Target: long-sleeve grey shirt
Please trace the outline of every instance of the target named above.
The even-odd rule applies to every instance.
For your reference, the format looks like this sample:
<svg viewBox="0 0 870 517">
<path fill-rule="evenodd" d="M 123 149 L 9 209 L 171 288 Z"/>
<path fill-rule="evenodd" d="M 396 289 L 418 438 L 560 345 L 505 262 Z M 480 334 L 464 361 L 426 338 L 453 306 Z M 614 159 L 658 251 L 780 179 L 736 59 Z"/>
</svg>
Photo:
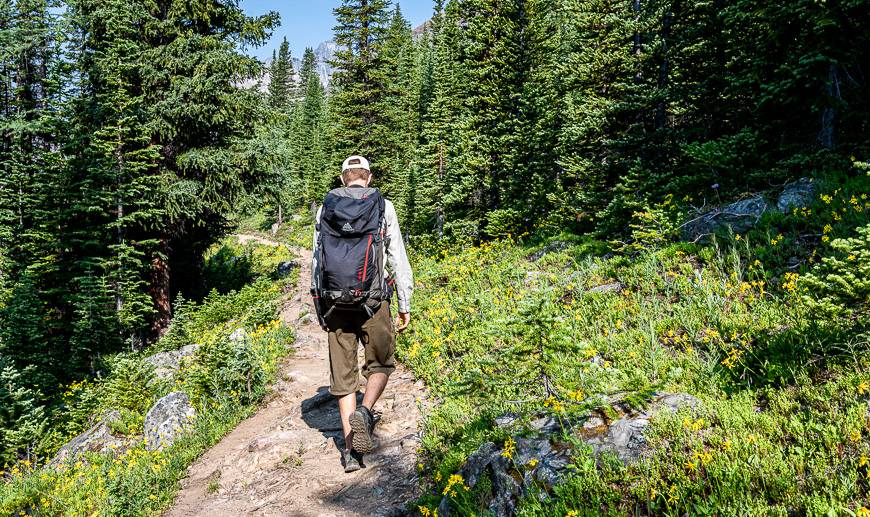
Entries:
<svg viewBox="0 0 870 517">
<path fill-rule="evenodd" d="M 385 199 L 385 210 L 384 219 L 386 227 L 386 234 L 389 239 L 382 266 L 386 271 L 390 271 L 394 274 L 398 307 L 398 311 L 402 313 L 410 313 L 410 303 L 413 290 L 413 275 L 405 248 L 394 206 L 390 201 Z M 354 195 L 362 195 L 373 190 L 368 188 L 352 188 L 348 190 Z M 313 241 L 313 248 L 316 248 L 319 236 L 315 226 Z M 320 224 L 322 205 L 316 213 L 315 224 Z M 312 260 L 312 271 L 317 271 L 317 261 L 315 253 Z M 312 277 L 312 288 L 316 287 Z"/>
</svg>

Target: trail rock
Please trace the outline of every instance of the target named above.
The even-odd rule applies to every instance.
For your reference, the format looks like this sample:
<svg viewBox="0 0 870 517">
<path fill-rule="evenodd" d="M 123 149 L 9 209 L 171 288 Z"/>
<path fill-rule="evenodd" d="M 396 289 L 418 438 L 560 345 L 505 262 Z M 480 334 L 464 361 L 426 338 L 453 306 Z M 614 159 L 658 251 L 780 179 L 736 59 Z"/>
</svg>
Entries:
<svg viewBox="0 0 870 517">
<path fill-rule="evenodd" d="M 682 239 L 688 241 L 699 241 L 716 232 L 729 228 L 735 233 L 744 233 L 755 225 L 764 213 L 771 209 L 771 204 L 761 195 L 738 201 L 721 208 L 715 208 L 684 224 L 682 228 Z"/>
<path fill-rule="evenodd" d="M 127 437 L 116 437 L 111 433 L 109 424 L 120 419 L 121 415 L 119 411 L 113 410 L 105 413 L 95 425 L 77 436 L 60 448 L 55 457 L 48 464 L 54 466 L 66 461 L 74 459 L 87 452 L 101 453 L 126 449 L 132 443 L 132 439 Z"/>
<path fill-rule="evenodd" d="M 147 450 L 156 450 L 172 445 L 185 429 L 189 427 L 196 413 L 186 393 L 182 392 L 172 392 L 156 402 L 146 414 L 144 425 L 146 444 Z"/>
<path fill-rule="evenodd" d="M 584 441 L 593 447 L 596 453 L 607 451 L 614 453 L 623 463 L 630 463 L 635 461 L 646 451 L 646 440 L 643 433 L 648 427 L 651 419 L 662 410 L 666 410 L 674 412 L 683 407 L 697 408 L 700 404 L 699 400 L 691 395 L 683 394 L 661 394 L 654 399 L 647 409 L 641 412 L 629 412 L 608 425 L 601 419 L 595 416 L 588 419 L 583 425 L 579 432 Z"/>
<path fill-rule="evenodd" d="M 812 202 L 817 189 L 815 183 L 810 179 L 805 177 L 787 185 L 779 196 L 777 202 L 777 210 L 785 212 L 793 208 L 802 208 L 807 206 Z"/>
<path fill-rule="evenodd" d="M 184 359 L 192 357 L 193 355 L 200 346 L 199 344 L 191 344 L 176 350 L 157 353 L 145 358 L 144 361 L 152 365 L 154 369 L 155 376 L 159 379 L 166 379 L 172 377 L 180 368 Z"/>
</svg>

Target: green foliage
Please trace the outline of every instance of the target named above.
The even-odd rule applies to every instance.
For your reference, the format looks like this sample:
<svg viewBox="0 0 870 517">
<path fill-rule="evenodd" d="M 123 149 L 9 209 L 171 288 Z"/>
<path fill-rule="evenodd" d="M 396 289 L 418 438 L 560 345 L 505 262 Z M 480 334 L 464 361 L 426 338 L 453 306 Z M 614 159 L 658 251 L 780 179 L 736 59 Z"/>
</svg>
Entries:
<svg viewBox="0 0 870 517">
<path fill-rule="evenodd" d="M 865 325 L 869 323 L 870 311 L 870 224 L 857 229 L 857 237 L 834 239 L 830 244 L 832 251 L 828 256 L 822 257 L 820 263 L 814 266 L 811 271 L 800 278 L 799 285 L 805 300 L 813 310 L 814 316 L 822 321 L 842 322 L 844 317 L 846 321 L 857 320 Z"/>
<path fill-rule="evenodd" d="M 287 110 L 290 104 L 291 98 L 295 93 L 295 86 L 293 76 L 294 72 L 288 43 L 285 36 L 280 46 L 277 55 L 273 53 L 272 63 L 269 72 L 269 83 L 268 87 L 269 101 L 272 106 L 279 110 Z"/>
<path fill-rule="evenodd" d="M 35 449 L 49 423 L 46 417 L 46 412 L 41 403 L 41 394 L 26 386 L 25 378 L 34 373 L 34 367 L 19 371 L 4 360 L 0 359 L 0 426 L 0 444 L 2 452 L 0 459 L 4 464 L 14 460 L 16 451 L 26 450 L 29 457 Z"/>
<path fill-rule="evenodd" d="M 24 374 L 8 366 L 0 371 L 0 433 L 8 465 L 0 492 L 0 513 L 63 514 L 151 515 L 168 507 L 180 480 L 186 474 L 188 465 L 252 412 L 265 392 L 265 386 L 274 379 L 280 359 L 286 355 L 294 334 L 276 319 L 277 305 L 286 281 L 265 279 L 224 295 L 213 292 L 200 305 L 180 299 L 176 304 L 176 318 L 166 337 L 146 352 L 120 354 L 103 358 L 98 367 L 101 375 L 67 384 L 50 415 L 42 405 L 40 395 L 22 384 Z M 189 394 L 199 410 L 191 431 L 172 446 L 162 451 L 148 451 L 140 438 L 145 415 L 156 399 L 178 389 Z M 65 442 L 91 426 L 102 414 L 117 409 L 122 418 L 109 424 L 113 434 L 136 438 L 126 450 L 113 454 L 93 454 L 58 467 L 41 466 L 43 461 Z M 152 353 L 195 343 L 201 344 L 194 356 L 182 362 L 181 369 L 169 380 L 155 380 L 151 365 L 143 359 Z M 244 338 L 232 342 L 228 335 L 236 328 L 246 329 Z"/>
<path fill-rule="evenodd" d="M 864 479 L 870 447 L 866 406 L 869 389 L 866 339 L 854 334 L 855 324 L 841 319 L 848 330 L 817 325 L 814 305 L 795 295 L 786 284 L 799 275 L 781 277 L 779 244 L 748 242 L 744 236 L 732 246 L 666 245 L 658 241 L 627 256 L 600 257 L 603 251 L 586 243 L 563 243 L 528 247 L 505 240 L 434 257 L 416 257 L 415 321 L 401 339 L 398 352 L 441 402 L 426 415 L 423 446 L 428 487 L 420 504 L 431 509 L 469 454 L 484 442 L 507 443 L 506 431 L 492 425 L 493 417 L 512 411 L 523 420 L 545 414 L 569 420 L 596 410 L 616 416 L 607 400 L 642 409 L 658 391 L 689 393 L 702 399 L 702 409 L 652 418 L 649 455 L 625 467 L 616 458 L 595 457 L 581 441 L 568 441 L 572 456 L 572 470 L 544 503 L 532 494 L 521 502 L 520 515 L 663 513 L 683 514 L 697 512 L 774 513 L 790 509 L 815 514 L 861 508 L 869 493 Z M 465 512 L 483 513 L 489 500 L 456 496 L 451 504 Z M 825 249 L 824 255 L 863 251 L 863 228 L 847 249 Z M 856 310 L 861 300 L 841 298 L 837 302 Z M 511 471 L 522 477 L 529 466 L 513 464 Z M 766 246 L 770 264 L 760 262 L 758 250 Z M 782 218 L 768 221 L 785 232 Z M 589 289 L 612 284 L 599 293 Z M 855 275 L 862 266 L 850 263 Z"/>
</svg>

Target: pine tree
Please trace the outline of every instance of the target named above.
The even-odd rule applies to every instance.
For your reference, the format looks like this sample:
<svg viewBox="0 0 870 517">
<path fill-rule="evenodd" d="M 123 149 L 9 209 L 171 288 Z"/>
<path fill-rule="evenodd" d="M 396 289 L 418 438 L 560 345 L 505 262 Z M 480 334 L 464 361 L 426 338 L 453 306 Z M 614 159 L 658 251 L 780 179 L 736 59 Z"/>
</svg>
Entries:
<svg viewBox="0 0 870 517">
<path fill-rule="evenodd" d="M 461 89 L 462 79 L 457 62 L 459 33 L 457 11 L 452 5 L 449 9 L 440 8 L 433 17 L 431 46 L 425 51 L 430 55 L 432 94 L 425 111 L 421 113 L 422 131 L 415 161 L 409 181 L 413 196 L 413 228 L 423 233 L 434 232 L 437 237 L 443 237 L 445 222 L 445 202 L 447 172 L 454 166 L 453 160 L 458 154 L 457 131 L 461 105 Z"/>
<path fill-rule="evenodd" d="M 400 217 L 404 218 L 408 212 L 410 196 L 409 173 L 414 147 L 418 139 L 417 130 L 418 126 L 419 82 L 415 80 L 416 68 L 415 51 L 410 25 L 397 5 L 394 9 L 381 51 L 385 76 L 390 79 L 386 82 L 384 94 L 379 110 L 383 115 L 383 124 L 377 127 L 383 132 L 377 135 L 380 146 L 378 158 L 380 165 L 381 184 L 385 193 L 393 202 Z"/>
<path fill-rule="evenodd" d="M 376 176 L 381 166 L 379 161 L 384 158 L 383 145 L 378 136 L 385 134 L 385 119 L 381 109 L 387 82 L 381 49 L 387 31 L 389 2 L 385 0 L 342 0 L 342 4 L 334 10 L 337 21 L 334 31 L 334 38 L 338 47 L 332 65 L 335 69 L 331 81 L 330 116 L 332 146 L 331 163 L 339 163 L 350 154 L 368 155 Z"/>
<path fill-rule="evenodd" d="M 317 68 L 316 58 L 313 49 L 306 48 L 302 62 L 300 79 L 302 98 L 296 107 L 292 132 L 294 142 L 293 159 L 301 186 L 297 203 L 305 205 L 313 201 L 320 201 L 327 191 L 334 176 L 328 174 L 326 163 L 326 120 L 325 91 L 321 83 Z"/>
<path fill-rule="evenodd" d="M 478 240 L 485 237 L 507 234 L 520 222 L 521 214 L 511 201 L 519 198 L 518 192 L 523 188 L 523 171 L 518 159 L 518 151 L 522 145 L 519 130 L 519 101 L 528 67 L 525 42 L 528 19 L 524 0 L 497 1 L 491 0 L 463 0 L 458 3 L 458 19 L 464 21 L 460 34 L 459 63 L 467 88 L 463 93 L 463 115 L 459 131 L 462 151 L 457 166 L 450 171 L 447 178 L 450 189 L 445 202 L 448 206 L 448 219 L 464 219 L 463 223 L 454 230 L 465 239 Z"/>
<path fill-rule="evenodd" d="M 271 106 L 279 110 L 287 110 L 296 92 L 295 86 L 293 65 L 289 48 L 289 44 L 285 36 L 280 46 L 277 55 L 273 52 L 273 58 L 271 63 L 268 89 L 269 99 Z"/>
</svg>

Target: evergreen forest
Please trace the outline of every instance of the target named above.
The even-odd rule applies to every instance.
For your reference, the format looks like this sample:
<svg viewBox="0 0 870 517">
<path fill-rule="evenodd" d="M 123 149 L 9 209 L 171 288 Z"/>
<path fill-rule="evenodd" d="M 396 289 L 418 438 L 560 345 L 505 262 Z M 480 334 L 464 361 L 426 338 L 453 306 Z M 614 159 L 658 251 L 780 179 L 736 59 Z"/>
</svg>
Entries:
<svg viewBox="0 0 870 517">
<path fill-rule="evenodd" d="M 340 163 L 352 153 L 369 157 L 375 185 L 394 203 L 417 277 L 412 328 L 399 339 L 398 358 L 425 382 L 436 402 L 425 418 L 419 464 L 422 496 L 407 504 L 413 515 L 600 515 L 870 515 L 870 0 L 434 0 L 431 19 L 413 28 L 395 0 L 342 0 L 334 13 L 332 75 L 324 82 L 313 48 L 304 49 L 297 70 L 286 38 L 265 62 L 251 56 L 282 22 L 276 12 L 252 17 L 236 0 L 0 0 L 0 466 L 0 513 L 13 515 L 154 515 L 168 508 L 188 464 L 256 409 L 293 341 L 293 330 L 278 322 L 279 299 L 298 278 L 275 274 L 298 247 L 310 247 L 311 211 L 339 181 Z M 473 486 L 457 472 L 483 443 L 495 444 L 516 478 L 534 477 L 539 458 L 518 460 L 517 444 L 532 419 L 548 415 L 568 427 L 594 411 L 609 423 L 677 391 L 699 398 L 701 407 L 653 422 L 646 439 L 654 450 L 635 462 L 622 462 L 571 436 L 571 467 L 558 482 L 526 486 L 510 506 L 499 506 L 497 473 Z M 148 452 L 126 471 L 96 458 L 62 473 L 41 471 L 63 446 L 109 409 L 120 409 L 112 434 L 141 437 L 146 410 L 171 387 L 158 383 L 143 357 L 201 343 L 191 370 L 173 382 L 197 407 L 199 430 L 169 454 Z M 246 232 L 280 240 L 284 249 L 240 245 L 230 235 Z M 517 428 L 495 425 L 503 414 L 518 415 Z M 231 335 L 238 326 L 251 332 L 245 347 Z M 92 468 L 78 488 L 75 468 Z"/>
</svg>

